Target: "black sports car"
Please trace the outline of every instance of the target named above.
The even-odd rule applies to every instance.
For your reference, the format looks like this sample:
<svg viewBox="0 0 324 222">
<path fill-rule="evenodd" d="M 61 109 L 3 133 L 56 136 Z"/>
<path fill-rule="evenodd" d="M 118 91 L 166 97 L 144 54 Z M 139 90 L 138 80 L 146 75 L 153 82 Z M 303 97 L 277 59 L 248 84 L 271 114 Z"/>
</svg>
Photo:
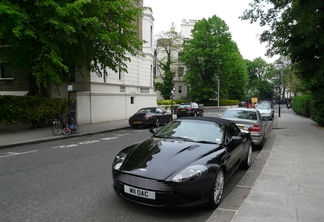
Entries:
<svg viewBox="0 0 324 222">
<path fill-rule="evenodd" d="M 118 195 L 131 201 L 145 205 L 159 207 L 189 207 L 207 204 L 210 208 L 215 208 L 220 204 L 226 179 L 230 177 L 240 165 L 246 169 L 249 168 L 252 162 L 252 150 L 250 133 L 239 129 L 233 121 L 214 117 L 185 117 L 174 120 L 159 129 L 155 128 L 149 129 L 154 135 L 150 138 L 137 144 L 132 145 L 124 149 L 118 153 L 113 162 L 112 169 L 112 173 L 114 184 L 114 189 Z"/>
<path fill-rule="evenodd" d="M 163 110 L 159 107 L 144 107 L 146 108 L 142 108 L 129 118 L 129 125 L 134 128 L 138 128 L 140 126 L 160 126 L 160 124 L 168 123 L 169 122 L 173 119 L 172 114 Z"/>
<path fill-rule="evenodd" d="M 181 104 L 177 107 L 176 112 L 177 118 L 179 118 L 183 116 L 202 116 L 204 115 L 204 111 L 201 106 L 200 106 L 195 102 L 191 102 L 189 103 L 185 103 Z"/>
</svg>

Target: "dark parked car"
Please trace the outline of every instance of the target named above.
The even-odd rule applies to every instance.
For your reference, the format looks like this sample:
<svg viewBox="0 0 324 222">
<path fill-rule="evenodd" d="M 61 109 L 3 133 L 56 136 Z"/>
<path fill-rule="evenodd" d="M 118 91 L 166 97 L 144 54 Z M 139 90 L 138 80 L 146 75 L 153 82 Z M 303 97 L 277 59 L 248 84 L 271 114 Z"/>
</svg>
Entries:
<svg viewBox="0 0 324 222">
<path fill-rule="evenodd" d="M 190 207 L 200 205 L 206 205 L 212 208 L 216 208 L 220 203 L 222 198 L 224 186 L 226 186 L 227 179 L 240 167 L 248 169 L 252 163 L 252 154 L 251 137 L 248 131 L 240 130 L 233 121 L 214 117 L 184 117 L 172 121 L 159 129 L 155 128 L 149 129 L 153 136 L 142 142 L 130 146 L 120 151 L 115 158 L 112 165 L 113 186 L 116 193 L 122 197 L 130 201 L 149 206 L 160 207 Z"/>
<path fill-rule="evenodd" d="M 183 116 L 203 116 L 204 114 L 203 108 L 199 106 L 196 102 L 189 102 L 191 103 L 186 103 L 180 104 L 176 111 L 177 118 L 179 118 Z"/>
<path fill-rule="evenodd" d="M 139 110 L 133 115 L 129 118 L 129 125 L 134 128 L 138 128 L 140 126 L 160 126 L 160 124 L 167 123 L 171 121 L 173 119 L 172 114 L 163 110 L 159 107 L 147 107 Z"/>
<path fill-rule="evenodd" d="M 240 101 L 238 105 L 238 107 L 247 107 L 247 105 L 245 101 Z"/>
</svg>

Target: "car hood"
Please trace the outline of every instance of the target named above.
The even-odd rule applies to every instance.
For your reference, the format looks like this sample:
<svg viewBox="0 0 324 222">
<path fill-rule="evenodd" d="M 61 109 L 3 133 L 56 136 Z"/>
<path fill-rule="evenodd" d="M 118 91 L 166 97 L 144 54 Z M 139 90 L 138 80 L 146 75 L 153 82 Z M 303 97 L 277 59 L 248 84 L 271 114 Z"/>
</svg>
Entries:
<svg viewBox="0 0 324 222">
<path fill-rule="evenodd" d="M 257 120 L 242 119 L 232 118 L 224 118 L 232 121 L 236 124 L 239 125 L 241 125 L 252 126 L 258 122 Z"/>
<path fill-rule="evenodd" d="M 152 138 L 142 142 L 138 145 L 128 154 L 124 163 L 121 170 L 124 172 L 127 172 L 131 174 L 155 179 L 162 180 L 169 176 L 173 173 L 180 170 L 184 167 L 197 160 L 219 147 L 219 145 L 215 144 L 202 144 L 198 143 L 181 141 L 177 140 L 168 140 Z"/>
<path fill-rule="evenodd" d="M 272 110 L 270 109 L 258 109 L 261 114 L 264 114 L 272 112 Z"/>
</svg>

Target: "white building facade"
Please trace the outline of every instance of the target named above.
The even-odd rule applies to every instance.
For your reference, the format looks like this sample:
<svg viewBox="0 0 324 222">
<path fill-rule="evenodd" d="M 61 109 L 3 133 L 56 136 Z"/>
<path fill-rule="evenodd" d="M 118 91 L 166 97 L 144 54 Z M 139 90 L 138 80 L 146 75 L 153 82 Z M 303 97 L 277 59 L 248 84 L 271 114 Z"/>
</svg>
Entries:
<svg viewBox="0 0 324 222">
<path fill-rule="evenodd" d="M 186 72 L 186 68 L 183 64 L 179 62 L 175 62 L 172 66 L 172 69 L 175 71 L 176 75 L 173 80 L 174 86 L 174 99 L 187 99 L 187 94 L 190 90 L 190 86 L 185 83 L 184 78 Z M 187 20 L 182 18 L 182 22 L 180 26 L 180 34 L 185 42 L 188 39 L 192 38 L 191 34 L 191 30 L 195 27 L 193 26 L 200 20 L 195 20 L 191 19 Z M 173 53 L 173 60 L 175 61 L 179 60 L 180 56 L 181 56 L 181 52 L 177 53 Z M 157 77 L 155 81 L 162 81 L 159 77 L 159 75 L 163 75 L 163 70 L 157 70 Z M 157 93 L 157 98 L 158 100 L 162 100 L 164 99 L 159 92 L 155 92 Z M 165 55 L 157 55 L 157 59 L 165 57 Z M 165 99 L 170 99 L 168 98 L 164 98 Z"/>
<path fill-rule="evenodd" d="M 146 57 L 130 57 L 132 61 L 127 63 L 127 73 L 123 72 L 116 72 L 107 69 L 108 76 L 99 77 L 94 72 L 87 76 L 76 75 L 75 81 L 71 83 L 73 89 L 70 93 L 70 98 L 76 100 L 76 118 L 79 124 L 94 123 L 118 120 L 127 119 L 139 109 L 148 106 L 157 106 L 157 98 L 153 88 L 153 63 L 154 59 L 153 40 L 154 19 L 151 11 L 145 11 L 139 23 L 139 28 L 140 36 L 147 42 L 141 47 Z M 59 97 L 64 98 L 68 97 L 67 88 L 63 87 L 60 90 L 61 93 Z M 52 97 L 58 97 L 53 87 L 49 91 Z"/>
</svg>

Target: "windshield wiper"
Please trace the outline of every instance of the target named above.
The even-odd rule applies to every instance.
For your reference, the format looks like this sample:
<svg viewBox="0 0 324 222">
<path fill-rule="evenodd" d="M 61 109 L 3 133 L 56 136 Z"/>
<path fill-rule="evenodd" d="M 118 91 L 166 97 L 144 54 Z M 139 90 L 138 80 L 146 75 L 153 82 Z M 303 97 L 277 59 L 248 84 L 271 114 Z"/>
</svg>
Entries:
<svg viewBox="0 0 324 222">
<path fill-rule="evenodd" d="M 193 141 L 199 143 L 212 144 L 218 144 L 220 143 L 210 141 L 202 140 L 198 141 Z"/>
<path fill-rule="evenodd" d="M 167 136 L 169 137 L 165 137 L 165 139 L 174 139 L 190 142 L 196 142 L 193 140 L 188 138 L 175 136 Z"/>
</svg>

